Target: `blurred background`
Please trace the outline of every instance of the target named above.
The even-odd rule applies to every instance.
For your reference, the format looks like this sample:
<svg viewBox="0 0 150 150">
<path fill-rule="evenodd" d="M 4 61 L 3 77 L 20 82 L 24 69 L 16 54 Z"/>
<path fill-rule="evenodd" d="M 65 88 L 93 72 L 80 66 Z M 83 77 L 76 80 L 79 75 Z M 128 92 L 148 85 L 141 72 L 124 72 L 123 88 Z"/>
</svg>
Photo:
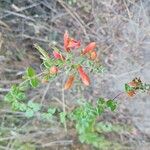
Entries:
<svg viewBox="0 0 150 150">
<path fill-rule="evenodd" d="M 38 43 L 51 54 L 52 52 L 50 45 L 54 43 L 60 47 L 63 47 L 63 33 L 67 30 L 72 37 L 81 40 L 85 45 L 92 40 L 97 43 L 97 51 L 101 62 L 106 69 L 105 72 L 99 75 L 91 75 L 92 81 L 92 85 L 88 88 L 83 88 L 84 96 L 88 99 L 93 100 L 99 97 L 112 98 L 124 90 L 124 84 L 130 81 L 135 77 L 140 77 L 142 81 L 150 83 L 150 0 L 0 0 L 0 150 L 90 150 L 95 149 L 89 145 L 80 144 L 75 131 L 70 124 L 68 133 L 66 133 L 60 123 L 52 124 L 45 122 L 44 123 L 35 118 L 28 119 L 18 112 L 13 112 L 8 105 L 4 104 L 4 95 L 8 92 L 11 85 L 19 83 L 27 67 L 31 66 L 40 73 L 40 54 L 34 49 L 33 44 Z M 108 112 L 101 119 L 107 122 L 127 125 L 123 132 L 108 135 L 108 138 L 115 139 L 119 143 L 126 145 L 122 150 L 132 149 L 135 150 L 150 150 L 150 93 L 141 93 L 130 99 L 127 95 L 118 96 L 119 107 L 115 115 Z M 48 92 L 44 94 L 44 104 L 49 105 L 56 102 L 61 101 L 62 97 L 61 89 L 62 77 L 58 80 L 53 82 L 49 85 L 43 85 L 29 93 L 29 97 L 39 101 L 43 96 L 43 92 L 47 89 Z M 74 107 L 78 97 L 72 90 L 65 93 L 65 99 L 67 104 Z M 112 150 L 112 147 L 107 147 L 108 150 Z"/>
</svg>

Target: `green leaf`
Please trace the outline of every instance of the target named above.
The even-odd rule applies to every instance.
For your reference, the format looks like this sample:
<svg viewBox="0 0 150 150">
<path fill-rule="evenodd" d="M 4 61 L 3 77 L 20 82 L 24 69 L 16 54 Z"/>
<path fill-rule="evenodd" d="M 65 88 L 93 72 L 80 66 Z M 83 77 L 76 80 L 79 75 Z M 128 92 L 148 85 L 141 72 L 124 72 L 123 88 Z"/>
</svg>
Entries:
<svg viewBox="0 0 150 150">
<path fill-rule="evenodd" d="M 117 106 L 117 102 L 115 102 L 115 101 L 110 99 L 111 100 L 109 100 L 106 102 L 107 106 L 112 110 L 110 111 L 114 111 L 115 110 Z"/>
<path fill-rule="evenodd" d="M 98 106 L 99 105 L 105 104 L 105 99 L 103 98 L 99 98 L 97 102 Z"/>
<path fill-rule="evenodd" d="M 64 63 L 65 62 L 59 59 L 56 59 L 54 63 L 56 66 L 61 67 Z"/>
<path fill-rule="evenodd" d="M 34 88 L 35 88 L 39 85 L 39 81 L 38 78 L 34 78 L 30 79 L 30 85 Z"/>
<path fill-rule="evenodd" d="M 54 114 L 56 112 L 56 108 L 49 108 L 48 111 L 49 114 Z"/>
<path fill-rule="evenodd" d="M 30 109 L 32 109 L 33 112 L 38 112 L 40 110 L 41 106 L 40 104 L 30 101 L 29 101 L 27 105 Z"/>
<path fill-rule="evenodd" d="M 19 87 L 18 87 L 15 85 L 13 85 L 10 90 L 10 93 L 14 96 L 15 96 L 20 92 Z"/>
<path fill-rule="evenodd" d="M 84 143 L 86 140 L 86 136 L 82 134 L 80 136 L 79 134 L 79 139 L 81 143 Z"/>
<path fill-rule="evenodd" d="M 26 73 L 27 71 L 27 76 L 30 78 L 36 75 L 36 74 L 35 70 L 31 67 L 29 67 L 28 69 L 27 67 Z"/>
<path fill-rule="evenodd" d="M 42 113 L 41 115 L 44 120 L 52 120 L 53 115 L 56 111 L 56 108 L 49 108 L 47 112 L 46 113 Z"/>
<path fill-rule="evenodd" d="M 48 69 L 52 66 L 48 61 L 43 61 L 44 66 Z"/>
<path fill-rule="evenodd" d="M 97 102 L 97 113 L 100 115 L 103 113 L 106 108 L 107 107 L 106 102 L 104 98 L 99 98 Z"/>
<path fill-rule="evenodd" d="M 20 100 L 24 100 L 26 97 L 25 93 L 21 92 L 19 92 L 16 96 L 17 99 Z"/>
<path fill-rule="evenodd" d="M 20 103 L 18 101 L 14 101 L 12 104 L 12 109 L 17 110 L 19 110 L 20 106 Z"/>
<path fill-rule="evenodd" d="M 68 115 L 64 112 L 61 112 L 60 115 L 60 122 L 63 124 L 65 124 L 66 120 L 66 115 Z"/>
<path fill-rule="evenodd" d="M 34 111 L 32 109 L 28 108 L 25 113 L 25 116 L 28 118 L 30 118 L 34 116 Z"/>
<path fill-rule="evenodd" d="M 132 86 L 131 88 L 128 84 L 125 84 L 125 91 L 128 92 L 134 90 Z"/>
<path fill-rule="evenodd" d="M 86 142 L 88 144 L 90 144 L 96 141 L 98 141 L 98 135 L 96 133 L 92 132 L 88 132 L 88 133 L 81 134 L 79 137 L 79 138 L 81 142 L 81 143 Z"/>
<path fill-rule="evenodd" d="M 42 119 L 47 120 L 51 120 L 52 118 L 52 114 L 46 113 L 42 113 L 41 115 Z"/>
<path fill-rule="evenodd" d="M 4 98 L 4 101 L 11 102 L 9 103 L 13 102 L 14 99 L 13 98 L 12 94 L 10 92 L 6 94 Z"/>
<path fill-rule="evenodd" d="M 112 124 L 111 123 L 107 123 L 99 122 L 100 123 L 96 124 L 96 131 L 98 131 L 99 133 L 103 133 L 106 132 L 104 133 L 110 132 L 114 131 L 113 130 Z"/>
<path fill-rule="evenodd" d="M 55 64 L 56 66 L 55 61 L 55 60 L 51 58 L 47 59 L 43 61 L 44 66 L 48 69 L 54 65 Z"/>
<path fill-rule="evenodd" d="M 19 110 L 22 111 L 26 111 L 27 107 L 26 104 L 22 103 L 21 105 L 20 103 Z"/>
</svg>

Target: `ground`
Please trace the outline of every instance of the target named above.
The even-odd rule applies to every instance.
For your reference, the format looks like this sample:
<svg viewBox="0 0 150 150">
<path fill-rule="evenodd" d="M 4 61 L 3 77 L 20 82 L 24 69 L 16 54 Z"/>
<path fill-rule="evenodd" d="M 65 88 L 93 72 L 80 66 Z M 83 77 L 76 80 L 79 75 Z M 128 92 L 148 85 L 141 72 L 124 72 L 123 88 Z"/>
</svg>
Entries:
<svg viewBox="0 0 150 150">
<path fill-rule="evenodd" d="M 4 95 L 8 92 L 11 85 L 19 83 L 23 74 L 28 66 L 32 66 L 40 73 L 39 65 L 41 62 L 39 54 L 33 47 L 33 43 L 37 43 L 45 48 L 50 54 L 52 53 L 51 44 L 56 43 L 61 49 L 63 42 L 63 35 L 66 29 L 74 37 L 86 43 L 94 40 L 97 44 L 97 48 L 98 56 L 106 71 L 99 75 L 91 75 L 92 81 L 90 88 L 84 88 L 84 96 L 88 99 L 95 99 L 101 96 L 108 98 L 114 97 L 124 90 L 124 84 L 135 77 L 139 77 L 145 82 L 150 82 L 150 0 L 90 0 L 42 0 L 44 1 L 36 0 L 1 0 L 0 5 L 0 79 L 0 149 L 10 150 L 17 149 L 43 149 L 86 150 L 94 148 L 90 146 L 79 142 L 75 131 L 69 123 L 68 133 L 65 132 L 63 126 L 57 122 L 52 123 L 43 123 L 36 119 L 27 119 L 19 112 L 13 112 L 4 102 Z M 109 136 L 110 139 L 115 137 L 120 143 L 124 143 L 127 147 L 121 149 L 148 150 L 150 146 L 150 100 L 150 93 L 139 93 L 133 99 L 124 94 L 118 97 L 119 107 L 115 114 L 107 113 L 103 117 L 103 119 L 112 123 L 118 123 L 125 124 L 129 127 L 132 127 L 132 130 L 126 129 L 124 133 L 118 133 L 118 136 Z M 62 98 L 61 88 L 62 78 L 53 82 L 50 87 L 43 85 L 29 94 L 34 99 L 40 100 L 47 87 L 49 92 L 44 96 L 44 104 L 49 105 L 57 101 L 61 102 Z M 80 95 L 73 95 L 72 91 L 65 93 L 65 99 L 68 105 L 74 107 L 77 99 Z M 60 103 L 56 105 L 62 105 Z"/>
</svg>

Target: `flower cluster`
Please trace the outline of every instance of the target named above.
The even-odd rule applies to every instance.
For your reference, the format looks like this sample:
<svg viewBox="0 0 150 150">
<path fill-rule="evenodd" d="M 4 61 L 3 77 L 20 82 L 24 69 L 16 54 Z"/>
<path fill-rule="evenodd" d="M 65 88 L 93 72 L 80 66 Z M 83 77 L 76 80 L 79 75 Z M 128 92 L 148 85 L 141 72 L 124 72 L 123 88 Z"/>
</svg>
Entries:
<svg viewBox="0 0 150 150">
<path fill-rule="evenodd" d="M 133 96 L 136 94 L 136 91 L 141 84 L 142 83 L 140 79 L 136 78 L 134 79 L 126 85 L 130 86 L 129 87 L 127 91 L 127 94 L 132 97 Z"/>
<path fill-rule="evenodd" d="M 135 77 L 137 78 L 135 78 L 130 82 L 126 84 L 125 85 L 125 90 L 128 95 L 128 96 L 133 97 L 137 92 L 138 91 L 140 90 L 144 92 L 147 91 L 149 91 L 150 89 L 150 84 L 144 83 L 140 80 L 142 79 Z"/>
<path fill-rule="evenodd" d="M 68 54 L 72 53 L 71 49 L 77 49 L 81 47 L 81 42 L 69 36 L 68 32 L 66 31 L 64 35 L 64 52 L 62 55 L 61 52 L 54 48 L 53 55 L 56 60 L 61 60 L 64 64 L 65 65 L 67 61 L 67 56 L 65 56 L 65 53 Z M 78 62 L 71 62 L 72 64 L 71 65 L 74 70 L 74 71 L 78 73 L 80 78 L 84 85 L 89 86 L 90 84 L 90 79 L 86 72 L 84 70 L 82 64 L 81 64 Z M 93 61 L 94 60 L 97 58 L 97 54 L 95 50 L 96 46 L 96 43 L 94 42 L 90 42 L 86 47 L 81 50 L 80 55 L 79 57 L 83 57 L 85 56 L 89 59 Z M 76 74 L 77 73 L 72 73 L 74 74 L 70 74 L 64 86 L 65 91 L 66 90 L 71 88 L 75 80 Z M 50 71 L 51 74 L 57 74 L 59 70 L 57 67 L 58 66 L 51 66 Z"/>
</svg>

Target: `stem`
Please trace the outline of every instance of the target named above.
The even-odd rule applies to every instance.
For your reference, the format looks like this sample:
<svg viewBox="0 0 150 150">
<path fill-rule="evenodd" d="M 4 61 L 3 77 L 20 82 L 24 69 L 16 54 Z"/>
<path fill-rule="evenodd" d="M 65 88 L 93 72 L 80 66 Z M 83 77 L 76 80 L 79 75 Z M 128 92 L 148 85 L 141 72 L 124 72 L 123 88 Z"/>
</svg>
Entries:
<svg viewBox="0 0 150 150">
<path fill-rule="evenodd" d="M 30 79 L 41 76 L 43 73 L 44 72 L 42 72 L 38 74 L 29 79 L 24 80 L 24 81 L 19 84 L 20 87 L 24 85 L 23 84 L 30 80 Z"/>
<path fill-rule="evenodd" d="M 42 105 L 46 95 L 50 87 L 50 80 L 49 82 L 42 97 L 40 105 L 41 104 Z"/>
<path fill-rule="evenodd" d="M 37 44 L 34 44 L 34 46 L 45 58 L 49 59 L 49 54 Z"/>
<path fill-rule="evenodd" d="M 62 88 L 62 96 L 63 108 L 63 112 L 66 116 L 66 108 L 65 105 L 66 107 L 65 103 L 64 90 L 64 86 L 63 88 L 64 83 L 63 81 Z M 64 124 L 65 132 L 67 132 L 67 128 L 66 121 L 65 119 Z"/>
<path fill-rule="evenodd" d="M 125 92 L 122 92 L 118 94 L 111 100 L 114 100 L 118 97 L 124 93 Z"/>
</svg>

